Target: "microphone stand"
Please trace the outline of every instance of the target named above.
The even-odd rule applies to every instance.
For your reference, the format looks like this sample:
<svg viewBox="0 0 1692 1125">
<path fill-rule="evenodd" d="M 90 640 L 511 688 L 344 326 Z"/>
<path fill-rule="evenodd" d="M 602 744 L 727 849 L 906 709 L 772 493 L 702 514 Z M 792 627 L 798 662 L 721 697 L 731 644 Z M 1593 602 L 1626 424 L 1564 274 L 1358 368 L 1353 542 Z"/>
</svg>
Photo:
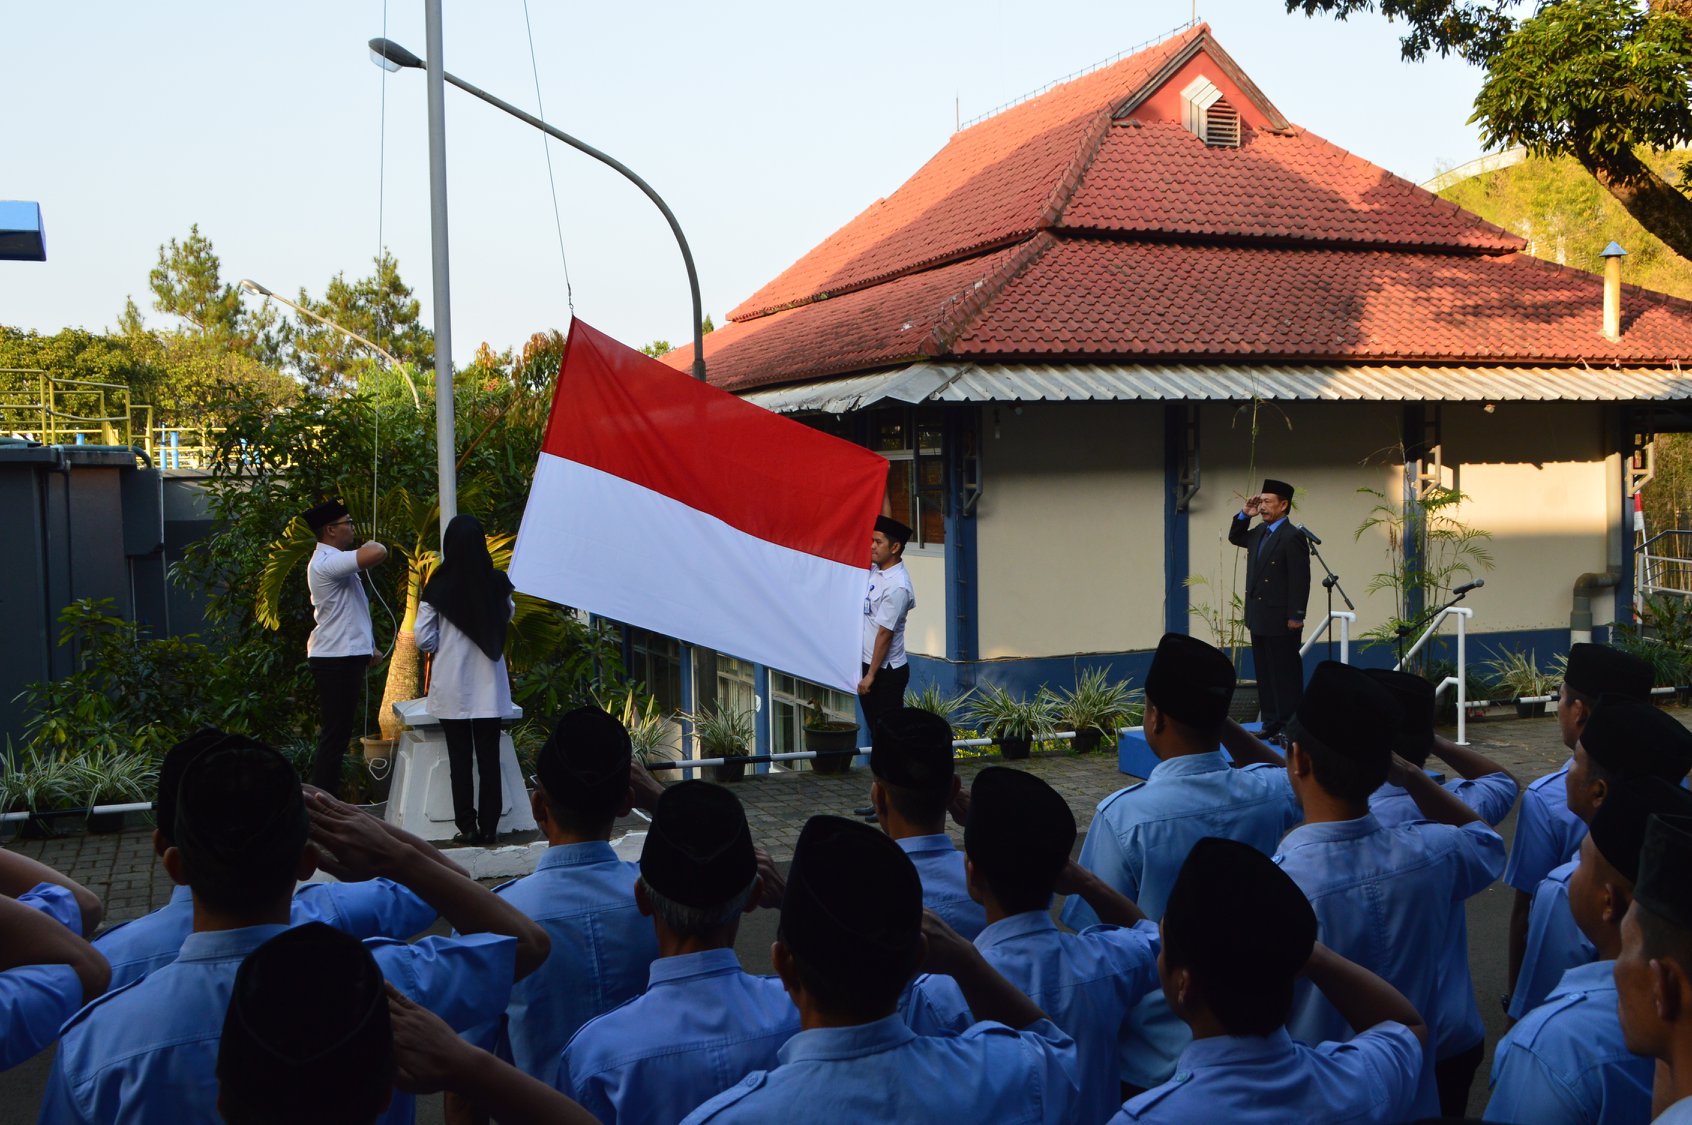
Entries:
<svg viewBox="0 0 1692 1125">
<path fill-rule="evenodd" d="M 1414 622 L 1401 625 L 1395 630 L 1397 638 L 1398 663 L 1402 665 L 1404 660 L 1405 639 L 1439 614 L 1463 601 L 1470 590 L 1466 588 L 1460 588 L 1451 599 L 1443 605 L 1425 613 Z"/>
<path fill-rule="evenodd" d="M 1327 576 L 1321 582 L 1327 593 L 1327 634 L 1328 656 L 1329 661 L 1334 660 L 1333 609 L 1334 592 L 1337 588 L 1343 602 L 1348 610 L 1355 613 L 1355 605 L 1341 586 L 1339 575 L 1333 571 L 1321 554 L 1315 541 L 1305 532 L 1311 555 L 1318 561 Z"/>
</svg>

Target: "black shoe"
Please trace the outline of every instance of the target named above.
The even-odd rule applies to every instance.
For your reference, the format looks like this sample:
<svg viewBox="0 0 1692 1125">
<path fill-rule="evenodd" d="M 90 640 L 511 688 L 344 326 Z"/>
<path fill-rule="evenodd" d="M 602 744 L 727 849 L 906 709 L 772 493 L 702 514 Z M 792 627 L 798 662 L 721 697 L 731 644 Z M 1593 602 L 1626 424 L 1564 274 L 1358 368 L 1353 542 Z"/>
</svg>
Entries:
<svg viewBox="0 0 1692 1125">
<path fill-rule="evenodd" d="M 476 840 L 479 844 L 490 847 L 496 845 L 498 834 L 497 832 L 481 832 L 476 835 Z"/>
<path fill-rule="evenodd" d="M 456 845 L 473 845 L 479 843 L 479 833 L 460 831 L 455 832 L 450 842 Z"/>
<path fill-rule="evenodd" d="M 873 806 L 864 806 L 862 807 L 854 808 L 852 812 L 854 816 L 874 819 L 875 813 Z"/>
</svg>

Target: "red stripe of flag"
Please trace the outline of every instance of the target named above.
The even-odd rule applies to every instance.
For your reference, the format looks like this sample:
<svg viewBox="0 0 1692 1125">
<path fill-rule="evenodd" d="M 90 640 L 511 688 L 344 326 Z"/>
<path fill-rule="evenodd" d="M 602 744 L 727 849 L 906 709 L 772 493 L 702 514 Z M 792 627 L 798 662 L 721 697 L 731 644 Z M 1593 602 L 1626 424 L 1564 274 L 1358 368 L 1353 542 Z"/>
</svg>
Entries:
<svg viewBox="0 0 1692 1125">
<path fill-rule="evenodd" d="M 888 463 L 880 455 L 743 401 L 622 344 L 576 319 L 571 326 L 542 451 L 611 474 L 669 497 L 760 539 L 852 566 L 868 567 L 868 538 L 883 500 Z"/>
</svg>

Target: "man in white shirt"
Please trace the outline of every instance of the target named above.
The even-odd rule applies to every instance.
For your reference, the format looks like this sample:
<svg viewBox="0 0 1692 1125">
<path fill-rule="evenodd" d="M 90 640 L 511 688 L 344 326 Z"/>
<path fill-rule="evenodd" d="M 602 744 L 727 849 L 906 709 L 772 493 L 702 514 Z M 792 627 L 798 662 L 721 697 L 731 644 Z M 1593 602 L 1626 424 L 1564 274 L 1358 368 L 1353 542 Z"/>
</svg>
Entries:
<svg viewBox="0 0 1692 1125">
<path fill-rule="evenodd" d="M 905 649 L 905 619 L 915 604 L 913 587 L 901 557 L 913 530 L 909 526 L 883 515 L 876 520 L 871 542 L 871 566 L 863 610 L 862 677 L 857 688 L 869 732 L 873 735 L 881 717 L 902 707 L 909 671 Z"/>
<path fill-rule="evenodd" d="M 306 570 L 315 626 L 308 640 L 307 656 L 319 693 L 320 730 L 311 778 L 313 785 L 339 796 L 342 762 L 352 734 L 357 705 L 367 669 L 377 662 L 368 602 L 359 573 L 385 561 L 388 549 L 373 540 L 354 550 L 355 532 L 347 507 L 337 499 L 319 504 L 301 516 L 319 540 Z"/>
</svg>

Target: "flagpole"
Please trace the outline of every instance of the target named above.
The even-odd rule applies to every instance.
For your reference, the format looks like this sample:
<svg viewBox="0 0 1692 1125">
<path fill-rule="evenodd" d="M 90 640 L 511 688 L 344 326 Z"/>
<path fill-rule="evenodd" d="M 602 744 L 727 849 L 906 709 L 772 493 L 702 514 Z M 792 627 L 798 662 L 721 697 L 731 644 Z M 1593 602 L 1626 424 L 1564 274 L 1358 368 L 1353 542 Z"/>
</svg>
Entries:
<svg viewBox="0 0 1692 1125">
<path fill-rule="evenodd" d="M 440 529 L 444 545 L 444 530 L 456 513 L 456 466 L 454 393 L 452 369 L 446 167 L 444 129 L 444 82 L 442 16 L 442 0 L 425 0 L 426 66 L 435 358 L 435 390 Z"/>
</svg>

